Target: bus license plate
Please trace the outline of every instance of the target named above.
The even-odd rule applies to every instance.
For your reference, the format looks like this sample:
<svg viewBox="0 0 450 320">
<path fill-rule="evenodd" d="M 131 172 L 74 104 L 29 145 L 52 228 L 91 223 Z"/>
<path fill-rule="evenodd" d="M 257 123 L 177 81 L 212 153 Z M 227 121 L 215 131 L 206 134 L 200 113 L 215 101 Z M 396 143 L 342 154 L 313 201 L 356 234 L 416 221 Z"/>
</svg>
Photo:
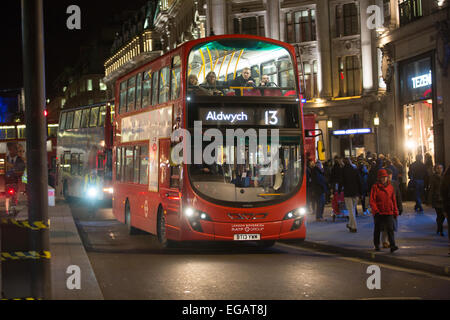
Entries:
<svg viewBox="0 0 450 320">
<path fill-rule="evenodd" d="M 260 240 L 260 234 L 235 234 L 234 236 L 234 240 L 239 241 L 251 241 Z"/>
</svg>

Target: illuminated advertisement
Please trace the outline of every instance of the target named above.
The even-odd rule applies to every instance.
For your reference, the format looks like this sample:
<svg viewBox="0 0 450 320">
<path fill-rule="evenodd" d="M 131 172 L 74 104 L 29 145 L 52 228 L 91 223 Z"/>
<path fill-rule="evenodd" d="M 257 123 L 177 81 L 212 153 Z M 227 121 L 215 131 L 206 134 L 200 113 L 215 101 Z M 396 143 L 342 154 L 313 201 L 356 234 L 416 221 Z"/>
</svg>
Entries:
<svg viewBox="0 0 450 320">
<path fill-rule="evenodd" d="M 431 59 L 426 57 L 412 62 L 402 64 L 400 71 L 400 99 L 403 104 L 423 100 L 432 99 L 432 82 Z"/>
</svg>

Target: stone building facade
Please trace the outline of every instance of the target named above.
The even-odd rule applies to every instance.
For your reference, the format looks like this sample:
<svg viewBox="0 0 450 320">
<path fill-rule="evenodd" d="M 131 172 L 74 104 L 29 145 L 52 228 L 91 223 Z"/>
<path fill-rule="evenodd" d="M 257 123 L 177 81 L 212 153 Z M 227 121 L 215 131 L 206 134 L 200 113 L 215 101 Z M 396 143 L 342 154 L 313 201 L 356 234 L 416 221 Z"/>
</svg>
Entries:
<svg viewBox="0 0 450 320">
<path fill-rule="evenodd" d="M 389 88 L 383 99 L 385 107 L 383 112 L 389 127 L 393 127 L 391 146 L 409 163 L 413 162 L 416 155 L 430 153 L 434 162 L 450 166 L 450 89 L 449 67 L 450 57 L 450 1 L 446 0 L 390 0 L 390 14 L 387 18 L 389 26 L 380 33 L 377 46 L 382 50 L 382 64 L 383 76 Z"/>
</svg>

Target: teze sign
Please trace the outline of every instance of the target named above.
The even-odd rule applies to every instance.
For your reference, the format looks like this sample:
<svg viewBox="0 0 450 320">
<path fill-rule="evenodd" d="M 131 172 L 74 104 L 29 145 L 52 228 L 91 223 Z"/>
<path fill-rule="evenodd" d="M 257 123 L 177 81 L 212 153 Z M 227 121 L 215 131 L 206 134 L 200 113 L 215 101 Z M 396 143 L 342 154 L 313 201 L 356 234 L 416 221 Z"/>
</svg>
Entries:
<svg viewBox="0 0 450 320">
<path fill-rule="evenodd" d="M 432 83 L 432 78 L 431 69 L 428 74 L 426 74 L 419 76 L 411 78 L 413 86 L 414 89 L 418 88 L 427 87 L 431 85 Z"/>
</svg>

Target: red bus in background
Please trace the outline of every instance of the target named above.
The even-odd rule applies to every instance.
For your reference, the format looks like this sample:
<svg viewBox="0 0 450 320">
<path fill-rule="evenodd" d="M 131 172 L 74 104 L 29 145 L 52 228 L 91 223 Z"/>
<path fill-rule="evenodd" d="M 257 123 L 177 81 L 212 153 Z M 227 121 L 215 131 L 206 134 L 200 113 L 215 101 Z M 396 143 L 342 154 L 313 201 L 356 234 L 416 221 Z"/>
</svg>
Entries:
<svg viewBox="0 0 450 320">
<path fill-rule="evenodd" d="M 114 103 L 105 102 L 97 104 L 61 111 L 57 139 L 57 158 L 58 170 L 56 175 L 57 185 L 56 192 L 63 195 L 66 199 L 75 198 L 94 200 L 111 200 L 112 196 L 112 118 L 114 114 Z M 87 188 L 90 183 L 90 176 L 95 177 L 95 186 Z"/>
<path fill-rule="evenodd" d="M 119 221 L 126 223 L 131 234 L 136 228 L 155 234 L 162 246 L 167 247 L 179 241 L 193 240 L 202 241 L 256 241 L 258 245 L 266 247 L 281 239 L 303 240 L 306 234 L 305 219 L 306 193 L 304 135 L 296 55 L 293 47 L 283 42 L 255 36 L 231 35 L 205 38 L 188 42 L 118 79 L 116 85 L 116 104 L 118 112 L 114 121 L 113 213 Z M 195 121 L 202 121 L 202 134 L 208 129 L 217 129 L 224 134 L 229 129 L 279 130 L 279 150 L 268 149 L 269 154 L 279 157 L 280 165 L 274 175 L 262 175 L 261 167 L 249 160 L 259 158 L 261 150 L 254 152 L 247 143 L 243 155 L 246 165 L 236 165 L 237 145 L 221 145 L 215 155 L 216 162 L 212 165 L 203 164 L 175 163 L 170 154 L 180 140 L 171 141 L 173 130 L 184 129 L 192 135 L 192 145 L 185 141 L 186 148 L 193 148 Z M 208 87 L 206 80 L 212 70 L 218 81 L 214 88 Z M 261 86 L 262 75 L 270 78 L 270 86 Z M 244 75 L 250 69 L 252 83 L 241 80 Z"/>
<path fill-rule="evenodd" d="M 15 142 L 18 146 L 19 155 L 26 161 L 26 125 L 22 123 L 2 123 L 0 126 L 0 195 L 7 191 L 5 189 L 4 176 L 6 172 L 5 165 L 8 152 L 7 146 L 8 142 Z M 47 143 L 48 177 L 48 185 L 54 187 L 55 187 L 56 161 L 56 148 L 58 127 L 58 123 L 54 122 L 47 123 Z M 24 192 L 25 189 L 23 184 L 19 186 L 19 191 Z M 23 178 L 26 179 L 26 171 Z"/>
</svg>

